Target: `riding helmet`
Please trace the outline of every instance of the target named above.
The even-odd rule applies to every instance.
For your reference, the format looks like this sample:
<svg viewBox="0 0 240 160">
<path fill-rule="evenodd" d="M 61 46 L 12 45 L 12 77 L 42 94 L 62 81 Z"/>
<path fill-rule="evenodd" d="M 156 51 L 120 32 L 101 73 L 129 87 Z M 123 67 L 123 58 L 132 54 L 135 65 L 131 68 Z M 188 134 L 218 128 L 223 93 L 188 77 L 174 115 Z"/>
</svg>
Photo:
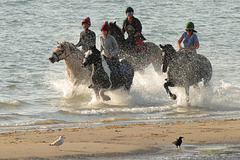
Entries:
<svg viewBox="0 0 240 160">
<path fill-rule="evenodd" d="M 90 18 L 88 17 L 82 20 L 82 26 L 85 22 L 86 23 L 90 26 L 91 25 Z"/>
<path fill-rule="evenodd" d="M 134 14 L 134 11 L 132 7 L 128 7 L 126 10 L 126 14 L 128 12 L 133 12 Z"/>
<path fill-rule="evenodd" d="M 188 22 L 185 27 L 186 30 L 193 30 L 193 32 L 197 32 L 198 31 L 194 30 L 194 23 L 192 22 Z"/>
</svg>

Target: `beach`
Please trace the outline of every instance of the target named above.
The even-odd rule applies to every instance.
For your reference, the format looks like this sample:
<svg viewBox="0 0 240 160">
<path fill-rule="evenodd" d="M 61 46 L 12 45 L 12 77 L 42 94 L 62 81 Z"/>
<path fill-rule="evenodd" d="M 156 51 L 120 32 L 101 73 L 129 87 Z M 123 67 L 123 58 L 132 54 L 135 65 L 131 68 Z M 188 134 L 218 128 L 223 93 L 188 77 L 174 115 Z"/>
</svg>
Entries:
<svg viewBox="0 0 240 160">
<path fill-rule="evenodd" d="M 132 155 L 137 155 L 141 154 L 146 155 L 152 153 L 160 154 L 166 152 L 170 148 L 166 148 L 165 145 L 172 145 L 172 149 L 177 150 L 172 143 L 174 141 L 180 136 L 184 137 L 182 146 L 189 144 L 193 144 L 197 145 L 208 144 L 235 143 L 239 141 L 240 137 L 239 133 L 240 129 L 240 119 L 234 119 L 231 118 L 223 120 L 191 121 L 160 122 L 156 123 L 147 123 L 123 125 L 114 125 L 97 127 L 77 128 L 67 128 L 55 130 L 33 131 L 22 132 L 0 133 L 0 158 L 5 159 L 31 159 L 35 158 L 58 159 L 98 158 L 105 157 L 122 157 Z M 55 141 L 61 135 L 65 135 L 65 141 L 63 145 L 59 146 L 59 149 L 54 146 L 49 146 L 49 144 Z"/>
<path fill-rule="evenodd" d="M 182 159 L 239 159 L 240 155 L 239 131 L 240 89 L 239 81 L 240 69 L 240 52 L 239 45 L 240 39 L 237 35 L 240 31 L 239 0 L 215 1 L 210 0 L 190 2 L 157 0 L 148 1 L 144 0 L 132 1 L 100 1 L 96 0 L 84 1 L 49 0 L 45 1 L 29 0 L 9 0 L 7 1 L 0 1 L 1 25 L 1 37 L 0 94 L 0 159 L 32 159 L 36 160 L 49 159 L 108 159 L 141 160 L 176 159 L 175 157 Z M 176 102 L 169 98 L 164 86 L 167 78 L 167 74 L 155 69 L 153 63 L 146 67 L 143 73 L 135 72 L 130 92 L 126 95 L 124 91 L 120 90 L 105 93 L 112 99 L 106 102 L 100 101 L 94 102 L 95 94 L 94 90 L 88 88 L 88 84 L 76 86 L 68 77 L 69 73 L 66 69 L 67 63 L 63 60 L 53 64 L 48 59 L 58 46 L 56 42 L 70 42 L 75 45 L 79 42 L 80 34 L 83 30 L 82 20 L 89 16 L 91 20 L 91 29 L 96 35 L 96 48 L 100 48 L 101 27 L 105 21 L 114 22 L 121 28 L 126 16 L 125 9 L 130 6 L 134 8 L 134 16 L 139 19 L 142 25 L 142 34 L 146 39 L 145 43 L 151 42 L 158 46 L 170 44 L 178 51 L 177 41 L 185 30 L 185 24 L 190 21 L 194 23 L 200 45 L 197 53 L 207 57 L 211 63 L 213 72 L 209 87 L 205 87 L 203 82 L 199 83 L 200 91 L 191 87 L 189 101 L 191 105 L 186 102 L 185 88 L 177 87 L 169 88 L 177 97 Z M 66 136 L 65 142 L 58 148 L 49 145 L 62 135 Z M 181 136 L 184 137 L 180 152 L 172 142 Z M 139 53 L 144 58 L 148 57 L 144 54 Z M 152 58 L 153 62 L 158 59 Z M 128 37 L 127 32 L 124 37 Z"/>
</svg>

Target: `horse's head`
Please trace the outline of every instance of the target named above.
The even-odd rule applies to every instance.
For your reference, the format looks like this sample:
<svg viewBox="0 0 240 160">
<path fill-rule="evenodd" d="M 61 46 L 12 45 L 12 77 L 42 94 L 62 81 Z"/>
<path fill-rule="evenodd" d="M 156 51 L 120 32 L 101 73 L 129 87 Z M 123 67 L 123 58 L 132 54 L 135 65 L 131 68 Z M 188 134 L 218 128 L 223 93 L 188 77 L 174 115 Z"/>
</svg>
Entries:
<svg viewBox="0 0 240 160">
<path fill-rule="evenodd" d="M 76 49 L 76 48 L 72 43 L 68 42 L 64 41 L 66 42 L 57 42 L 58 46 L 57 46 L 52 54 L 49 58 L 50 62 L 52 63 L 57 62 L 64 59 L 70 55 L 72 53 L 70 52 Z"/>
<path fill-rule="evenodd" d="M 101 56 L 100 51 L 95 47 L 97 46 L 94 46 L 88 50 L 85 54 L 85 56 L 82 63 L 82 66 L 85 67 L 89 65 L 97 63 L 99 61 L 101 61 Z"/>
<path fill-rule="evenodd" d="M 124 36 L 122 33 L 122 31 L 120 27 L 116 24 L 116 20 L 115 22 L 110 22 L 109 25 L 110 29 L 109 34 L 112 34 L 110 35 L 114 36 L 118 43 L 120 43 L 124 41 L 125 41 Z"/>
<path fill-rule="evenodd" d="M 163 62 L 162 67 L 162 72 L 166 72 L 167 70 L 167 66 L 168 68 L 169 62 L 173 59 L 175 52 L 176 54 L 176 51 L 173 47 L 173 46 L 169 44 L 165 45 L 164 46 L 160 44 L 160 48 L 162 49 L 162 64 Z"/>
</svg>

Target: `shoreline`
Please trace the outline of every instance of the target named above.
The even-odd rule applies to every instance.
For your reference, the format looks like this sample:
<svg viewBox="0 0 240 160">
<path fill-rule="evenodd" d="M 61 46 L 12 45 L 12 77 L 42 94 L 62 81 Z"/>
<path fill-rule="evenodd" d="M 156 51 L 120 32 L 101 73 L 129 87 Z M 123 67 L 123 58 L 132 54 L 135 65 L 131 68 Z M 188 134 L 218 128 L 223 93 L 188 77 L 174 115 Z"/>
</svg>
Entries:
<svg viewBox="0 0 240 160">
<path fill-rule="evenodd" d="M 240 137 L 239 133 L 240 129 L 240 119 L 231 119 L 220 120 L 192 121 L 156 122 L 152 123 L 131 124 L 125 125 L 113 125 L 97 127 L 77 128 L 67 128 L 55 130 L 34 131 L 16 132 L 0 133 L 0 159 L 30 159 L 34 157 L 50 159 L 68 159 L 110 157 L 118 157 L 135 155 L 167 152 L 165 145 L 172 146 L 172 150 L 177 148 L 171 143 L 174 141 L 180 136 L 184 137 L 182 146 L 189 144 L 193 144 L 202 145 L 202 144 L 235 143 L 240 141 Z M 64 135 L 66 138 L 64 144 L 60 146 L 58 151 L 53 147 L 49 146 L 49 144 L 56 140 L 60 135 Z"/>
</svg>

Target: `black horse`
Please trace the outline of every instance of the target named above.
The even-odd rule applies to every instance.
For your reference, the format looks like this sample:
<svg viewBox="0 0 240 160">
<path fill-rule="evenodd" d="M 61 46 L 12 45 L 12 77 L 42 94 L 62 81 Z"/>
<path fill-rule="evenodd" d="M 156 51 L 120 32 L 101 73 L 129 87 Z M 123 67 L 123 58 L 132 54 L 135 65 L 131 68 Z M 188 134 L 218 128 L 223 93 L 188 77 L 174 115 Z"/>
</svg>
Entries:
<svg viewBox="0 0 240 160">
<path fill-rule="evenodd" d="M 106 101 L 111 99 L 110 98 L 110 97 L 104 94 L 105 91 L 111 90 L 118 89 L 122 87 L 127 91 L 130 91 L 134 75 L 134 70 L 130 63 L 126 60 L 125 59 L 121 60 L 120 61 L 120 68 L 122 72 L 120 74 L 114 65 L 108 65 L 108 64 L 104 57 L 102 57 L 100 52 L 94 45 L 89 51 L 85 53 L 85 57 L 82 63 L 83 67 L 87 66 L 92 65 L 91 84 L 89 88 L 93 88 L 97 97 L 100 96 L 101 99 Z"/>
<path fill-rule="evenodd" d="M 133 53 L 133 49 L 132 45 L 128 40 L 124 38 L 124 36 L 121 31 L 121 28 L 117 26 L 116 22 L 111 22 L 109 23 L 110 29 L 109 33 L 113 36 L 114 36 L 119 46 L 119 56 L 122 58 L 126 58 L 133 66 L 136 72 L 137 71 L 142 71 L 151 64 L 153 65 L 155 71 L 158 72 L 160 71 L 162 62 L 161 50 L 160 49 L 157 45 L 151 42 L 149 42 L 143 43 L 142 51 L 138 53 L 135 56 Z"/>
<path fill-rule="evenodd" d="M 203 80 L 204 87 L 205 86 L 207 86 L 212 76 L 212 67 L 210 62 L 205 56 L 198 54 L 188 53 L 176 52 L 172 45 L 168 44 L 163 46 L 161 45 L 160 44 L 160 48 L 162 48 L 163 58 L 162 72 L 167 72 L 167 77 L 168 75 L 167 81 L 164 85 L 164 89 L 165 88 L 168 95 L 174 100 L 177 98 L 175 94 L 172 94 L 168 87 L 173 87 L 175 86 L 184 87 L 185 89 L 186 94 L 187 98 L 187 102 L 189 102 L 189 92 L 190 86 L 194 85 L 195 87 L 199 88 L 198 83 Z"/>
</svg>

